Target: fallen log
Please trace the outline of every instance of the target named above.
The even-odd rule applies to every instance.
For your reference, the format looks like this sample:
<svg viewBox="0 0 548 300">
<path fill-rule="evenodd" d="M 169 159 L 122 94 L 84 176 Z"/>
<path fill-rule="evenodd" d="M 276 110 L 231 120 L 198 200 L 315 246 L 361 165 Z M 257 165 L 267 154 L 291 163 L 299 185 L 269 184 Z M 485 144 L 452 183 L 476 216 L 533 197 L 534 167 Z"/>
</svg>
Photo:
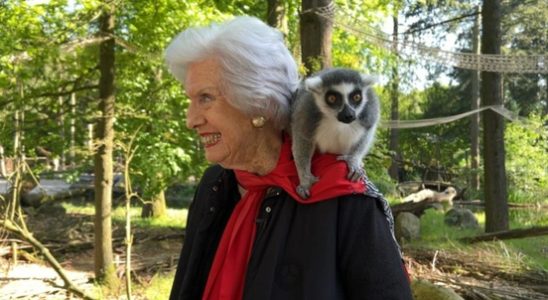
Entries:
<svg viewBox="0 0 548 300">
<path fill-rule="evenodd" d="M 403 202 L 419 202 L 426 199 L 433 199 L 439 202 L 445 201 L 451 204 L 453 199 L 457 194 L 456 189 L 452 187 L 448 187 L 442 192 L 438 192 L 434 190 L 428 189 L 424 189 L 418 192 L 410 194 L 403 199 Z"/>
<path fill-rule="evenodd" d="M 406 202 L 393 205 L 391 207 L 392 212 L 395 219 L 399 213 L 404 212 L 408 212 L 412 213 L 418 217 L 422 215 L 426 209 L 434 207 L 442 202 L 434 199 L 429 198 L 416 202 Z"/>
<path fill-rule="evenodd" d="M 452 199 L 456 196 L 457 192 L 455 188 L 449 186 L 442 192 L 437 192 L 433 190 L 428 189 L 424 189 L 418 192 L 411 194 L 404 198 L 402 203 L 391 206 L 392 212 L 395 217 L 402 212 L 408 212 L 412 213 L 418 217 L 422 215 L 426 209 L 442 205 L 443 206 L 452 206 Z"/>
<path fill-rule="evenodd" d="M 544 226 L 545 227 L 535 227 L 523 229 L 518 229 L 488 233 L 482 234 L 477 236 L 460 238 L 460 241 L 467 243 L 475 243 L 483 241 L 490 241 L 497 240 L 512 239 L 530 237 L 545 235 L 548 235 L 548 227 Z"/>
<path fill-rule="evenodd" d="M 402 182 L 397 185 L 397 189 L 403 194 L 407 194 L 414 193 L 426 188 L 431 189 L 437 191 L 442 191 L 449 187 L 455 187 L 455 185 L 449 182 L 437 181 L 405 181 L 407 182 Z M 459 190 L 461 189 L 456 189 Z"/>
<path fill-rule="evenodd" d="M 539 203 L 508 203 L 508 208 L 540 209 L 545 210 L 543 209 L 548 209 L 548 205 L 544 205 Z M 453 201 L 454 206 L 455 205 L 470 206 L 485 206 L 485 202 L 480 200 L 457 200 Z"/>
<path fill-rule="evenodd" d="M 31 206 L 36 208 L 46 203 L 64 200 L 72 198 L 85 197 L 87 192 L 85 189 L 73 189 L 58 191 L 49 194 L 44 190 L 34 190 L 22 195 L 21 200 L 23 204 L 27 206 Z"/>
</svg>

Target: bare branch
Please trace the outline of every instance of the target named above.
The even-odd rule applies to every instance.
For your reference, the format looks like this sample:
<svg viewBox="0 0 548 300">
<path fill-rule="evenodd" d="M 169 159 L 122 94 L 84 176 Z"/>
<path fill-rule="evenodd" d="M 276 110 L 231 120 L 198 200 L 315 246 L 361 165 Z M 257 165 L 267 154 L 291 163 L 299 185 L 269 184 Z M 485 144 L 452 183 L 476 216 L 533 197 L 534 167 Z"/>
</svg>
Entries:
<svg viewBox="0 0 548 300">
<path fill-rule="evenodd" d="M 26 98 L 32 98 L 49 97 L 53 97 L 70 95 L 71 93 L 85 90 L 96 89 L 100 86 L 96 84 L 92 84 L 94 85 L 88 85 L 84 86 L 76 87 L 70 90 L 68 90 L 57 92 L 48 92 L 35 95 Z"/>
<path fill-rule="evenodd" d="M 90 296 L 73 284 L 64 271 L 63 267 L 60 264 L 50 252 L 49 249 L 32 236 L 32 234 L 25 230 L 24 230 L 16 224 L 7 219 L 5 219 L 0 225 L 7 230 L 19 236 L 24 240 L 28 242 L 44 255 L 44 256 L 53 269 L 57 272 L 64 282 L 65 283 L 64 288 L 78 296 L 84 299 L 88 300 L 92 300 L 96 299 Z"/>
</svg>

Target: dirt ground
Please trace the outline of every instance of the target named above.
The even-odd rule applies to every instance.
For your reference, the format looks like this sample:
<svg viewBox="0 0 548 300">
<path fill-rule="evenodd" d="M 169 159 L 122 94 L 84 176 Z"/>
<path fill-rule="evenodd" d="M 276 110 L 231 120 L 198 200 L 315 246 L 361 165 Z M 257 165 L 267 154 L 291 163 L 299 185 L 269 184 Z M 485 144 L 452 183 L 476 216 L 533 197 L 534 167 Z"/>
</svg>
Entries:
<svg viewBox="0 0 548 300">
<path fill-rule="evenodd" d="M 548 271 L 528 269 L 518 271 L 508 267 L 505 263 L 490 260 L 472 253 L 406 249 L 406 255 L 407 266 L 413 278 L 425 279 L 438 285 L 453 289 L 458 294 L 465 299 L 477 300 L 498 299 L 519 300 L 548 300 Z"/>
<path fill-rule="evenodd" d="M 93 255 L 93 220 L 89 215 L 66 214 L 62 211 L 62 207 L 57 207 L 54 212 L 50 210 L 34 214 L 28 221 L 29 230 L 33 232 L 35 237 L 49 249 L 66 271 L 68 277 L 80 288 L 88 291 L 93 289 L 94 260 Z M 34 251 L 28 243 L 2 233 L 0 237 L 0 299 L 67 299 L 67 294 L 64 289 L 55 286 L 61 286 L 63 282 L 55 271 L 43 261 L 35 259 Z M 132 248 L 132 277 L 135 282 L 147 284 L 155 273 L 174 270 L 182 244 L 183 230 L 179 228 L 137 228 L 132 230 L 134 241 Z M 125 270 L 126 251 L 124 241 L 125 230 L 121 224 L 113 224 L 114 257 L 118 275 L 122 277 Z M 12 242 L 16 243 L 18 250 L 18 263 L 14 264 L 11 256 Z M 133 297 L 138 299 L 143 297 Z"/>
<path fill-rule="evenodd" d="M 422 278 L 439 285 L 451 288 L 465 299 L 515 299 L 540 300 L 548 299 L 548 272 L 533 270 L 517 273 L 470 255 L 453 253 L 407 249 L 405 252 L 408 269 L 412 278 Z M 34 232 L 34 236 L 49 248 L 66 270 L 69 278 L 79 287 L 85 290 L 92 290 L 93 264 L 93 220 L 89 215 L 66 214 L 59 208 L 36 213 L 28 221 L 29 229 Z M 30 255 L 33 251 L 29 244 L 1 232 L 0 257 L 0 299 L 71 299 L 64 290 L 53 285 L 62 285 L 62 281 L 56 273 L 42 262 L 33 260 Z M 145 284 L 158 272 L 167 272 L 175 268 L 183 237 L 181 228 L 133 229 L 134 241 L 132 260 L 133 277 L 135 281 Z M 115 260 L 118 274 L 123 276 L 125 260 L 124 229 L 121 224 L 114 226 L 113 231 Z M 12 242 L 16 242 L 20 259 L 15 266 L 10 255 Z M 141 296 L 134 299 L 145 299 Z"/>
</svg>

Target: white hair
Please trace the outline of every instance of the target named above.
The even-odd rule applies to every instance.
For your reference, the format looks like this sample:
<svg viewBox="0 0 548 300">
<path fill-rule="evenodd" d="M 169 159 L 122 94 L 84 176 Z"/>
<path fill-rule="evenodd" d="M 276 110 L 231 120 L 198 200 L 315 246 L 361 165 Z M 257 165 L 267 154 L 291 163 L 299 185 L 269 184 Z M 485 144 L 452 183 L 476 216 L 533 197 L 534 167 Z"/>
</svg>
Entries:
<svg viewBox="0 0 548 300">
<path fill-rule="evenodd" d="M 241 16 L 221 24 L 213 24 L 207 27 L 197 27 L 187 29 L 177 35 L 166 49 L 165 57 L 168 68 L 175 78 L 184 84 L 187 69 L 190 64 L 210 58 L 214 58 L 220 63 L 222 87 L 229 103 L 251 117 L 258 116 L 264 116 L 272 121 L 275 127 L 281 129 L 286 128 L 289 121 L 289 113 L 290 100 L 299 83 L 299 78 L 296 62 L 285 45 L 281 33 L 254 17 Z"/>
</svg>

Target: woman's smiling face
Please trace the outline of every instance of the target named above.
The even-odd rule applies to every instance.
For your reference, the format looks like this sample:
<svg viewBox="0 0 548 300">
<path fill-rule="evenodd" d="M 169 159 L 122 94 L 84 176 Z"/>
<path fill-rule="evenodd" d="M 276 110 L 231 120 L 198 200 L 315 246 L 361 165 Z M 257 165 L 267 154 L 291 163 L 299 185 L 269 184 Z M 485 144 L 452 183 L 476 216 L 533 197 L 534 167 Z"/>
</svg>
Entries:
<svg viewBox="0 0 548 300">
<path fill-rule="evenodd" d="M 206 159 L 212 163 L 217 163 L 226 168 L 245 170 L 247 165 L 255 153 L 256 149 L 253 142 L 259 137 L 260 131 L 253 127 L 251 123 L 251 118 L 229 104 L 222 88 L 220 73 L 220 67 L 217 61 L 213 59 L 208 59 L 190 65 L 187 71 L 184 85 L 187 94 L 190 99 L 190 104 L 187 111 L 187 127 L 196 130 L 204 147 Z"/>
</svg>

